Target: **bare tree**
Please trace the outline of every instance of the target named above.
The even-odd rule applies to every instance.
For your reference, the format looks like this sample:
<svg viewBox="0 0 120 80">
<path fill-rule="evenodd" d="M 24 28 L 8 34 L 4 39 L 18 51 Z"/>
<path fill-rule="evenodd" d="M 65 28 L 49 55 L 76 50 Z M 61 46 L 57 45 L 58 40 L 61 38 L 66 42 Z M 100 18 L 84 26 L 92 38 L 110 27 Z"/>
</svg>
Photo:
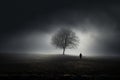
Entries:
<svg viewBox="0 0 120 80">
<path fill-rule="evenodd" d="M 65 29 L 63 28 L 59 30 L 58 33 L 55 34 L 52 38 L 52 44 L 58 48 L 64 49 L 63 50 L 63 56 L 65 53 L 66 48 L 71 48 L 69 49 L 77 47 L 78 43 L 79 43 L 79 39 L 78 38 L 72 30 L 68 29 Z"/>
</svg>

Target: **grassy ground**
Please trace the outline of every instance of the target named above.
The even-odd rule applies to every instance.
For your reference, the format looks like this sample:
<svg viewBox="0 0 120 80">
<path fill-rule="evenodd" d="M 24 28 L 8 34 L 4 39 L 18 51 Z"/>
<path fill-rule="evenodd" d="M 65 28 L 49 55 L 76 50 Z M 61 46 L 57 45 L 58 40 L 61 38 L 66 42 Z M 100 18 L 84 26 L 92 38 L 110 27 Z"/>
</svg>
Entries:
<svg viewBox="0 0 120 80">
<path fill-rule="evenodd" d="M 20 78 L 26 77 L 27 78 L 32 76 L 32 77 L 40 79 L 54 79 L 59 80 L 63 79 L 74 80 L 80 80 L 78 79 L 85 80 L 102 80 L 115 79 L 120 78 L 120 60 L 118 59 L 113 59 L 91 58 L 87 58 L 83 57 L 83 59 L 79 59 L 79 57 L 56 55 L 58 56 L 54 55 L 56 56 L 37 57 L 39 56 L 32 58 L 27 59 L 29 58 L 24 59 L 20 58 L 19 60 L 14 58 L 13 60 L 11 57 L 11 60 L 8 59 L 0 63 L 0 77 L 4 77 L 11 78 L 16 77 L 16 76 Z M 31 77 L 30 79 L 32 79 Z"/>
</svg>

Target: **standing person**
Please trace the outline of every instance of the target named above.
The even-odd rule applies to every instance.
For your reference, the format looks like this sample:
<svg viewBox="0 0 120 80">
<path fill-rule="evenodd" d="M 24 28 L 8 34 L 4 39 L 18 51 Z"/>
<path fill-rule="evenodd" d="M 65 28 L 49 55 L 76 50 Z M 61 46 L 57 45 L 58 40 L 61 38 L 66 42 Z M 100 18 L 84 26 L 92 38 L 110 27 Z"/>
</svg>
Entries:
<svg viewBox="0 0 120 80">
<path fill-rule="evenodd" d="M 82 57 L 82 53 L 81 52 L 79 56 L 81 60 Z"/>
</svg>

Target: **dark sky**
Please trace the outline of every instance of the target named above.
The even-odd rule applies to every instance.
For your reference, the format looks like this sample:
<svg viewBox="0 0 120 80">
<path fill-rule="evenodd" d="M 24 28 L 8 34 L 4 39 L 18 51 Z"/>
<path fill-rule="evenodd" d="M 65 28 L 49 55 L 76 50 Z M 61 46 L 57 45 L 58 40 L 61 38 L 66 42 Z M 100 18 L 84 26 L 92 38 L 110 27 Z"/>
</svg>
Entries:
<svg viewBox="0 0 120 80">
<path fill-rule="evenodd" d="M 98 36 L 94 37 L 94 44 L 91 45 L 91 50 L 95 53 L 115 54 L 119 54 L 120 52 L 120 2 L 118 1 L 112 0 L 114 1 L 108 0 L 103 0 L 105 1 L 99 0 L 37 0 L 39 1 L 31 0 L 17 0 L 14 2 L 10 2 L 7 4 L 5 10 L 3 6 L 3 10 L 4 9 L 6 14 L 3 15 L 3 22 L 0 28 L 0 51 L 3 52 L 12 52 L 33 51 L 38 50 L 40 51 L 48 49 L 52 49 L 49 45 L 51 44 L 44 44 L 47 42 L 45 42 L 47 38 L 46 37 L 50 36 L 47 34 L 51 34 L 59 28 L 64 27 L 72 28 L 77 30 L 85 34 L 86 33 L 93 32 L 93 34 L 99 34 Z M 87 43 L 90 41 L 86 39 Z"/>
</svg>

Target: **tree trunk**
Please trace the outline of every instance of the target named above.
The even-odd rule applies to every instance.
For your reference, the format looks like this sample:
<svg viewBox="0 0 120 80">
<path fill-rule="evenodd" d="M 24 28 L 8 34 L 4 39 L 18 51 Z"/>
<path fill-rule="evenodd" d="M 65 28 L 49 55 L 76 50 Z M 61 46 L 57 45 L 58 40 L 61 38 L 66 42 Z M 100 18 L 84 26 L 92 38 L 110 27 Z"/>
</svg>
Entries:
<svg viewBox="0 0 120 80">
<path fill-rule="evenodd" d="M 65 48 L 63 48 L 63 56 L 65 53 Z"/>
</svg>

